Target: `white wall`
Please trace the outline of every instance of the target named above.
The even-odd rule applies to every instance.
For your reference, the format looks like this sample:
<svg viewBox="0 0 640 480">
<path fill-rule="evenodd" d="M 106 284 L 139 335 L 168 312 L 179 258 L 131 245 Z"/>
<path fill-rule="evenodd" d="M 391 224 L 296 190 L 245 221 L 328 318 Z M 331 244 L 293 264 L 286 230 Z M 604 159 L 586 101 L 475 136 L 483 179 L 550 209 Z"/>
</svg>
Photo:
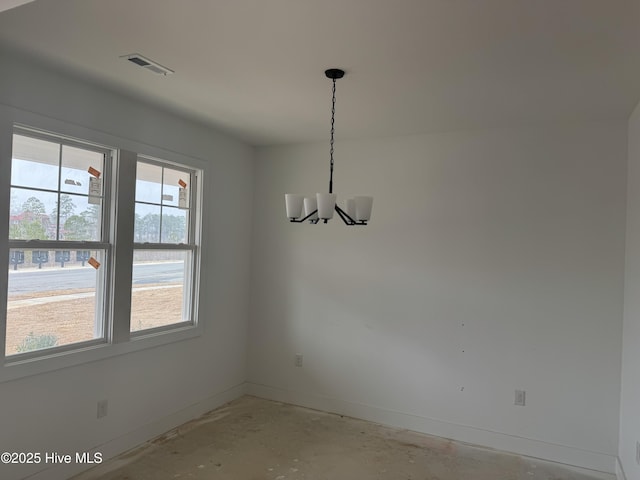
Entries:
<svg viewBox="0 0 640 480">
<path fill-rule="evenodd" d="M 108 456 L 147 440 L 242 393 L 246 370 L 246 335 L 248 314 L 251 199 L 253 150 L 239 142 L 200 125 L 92 85 L 84 81 L 63 75 L 0 51 L 0 125 L 6 128 L 15 117 L 34 111 L 36 117 L 88 135 L 112 139 L 111 145 L 135 150 L 141 146 L 162 156 L 164 150 L 200 159 L 205 169 L 204 213 L 205 221 L 202 290 L 199 318 L 205 323 L 203 335 L 197 338 L 0 384 L 0 451 L 29 451 L 70 453 L 94 449 Z M 8 467 L 0 464 L 0 478 L 10 480 L 36 473 L 47 466 Z M 72 466 L 42 473 L 35 478 L 48 479 L 63 478 L 82 467 Z M 107 418 L 96 420 L 96 402 L 108 398 L 109 409 Z M 6 248 L 6 240 L 0 240 L 0 248 Z M 158 81 L 157 77 L 150 76 L 149 81 Z"/>
<path fill-rule="evenodd" d="M 373 222 L 366 228 L 346 228 L 336 219 L 328 225 L 290 225 L 284 217 L 283 193 L 325 191 L 328 182 L 327 144 L 260 149 L 254 171 L 251 148 L 208 128 L 0 51 L 0 126 L 11 121 L 12 111 L 29 112 L 72 127 L 84 127 L 129 145 L 141 144 L 206 160 L 206 250 L 201 313 L 206 324 L 203 337 L 0 384 L 0 451 L 79 451 L 98 449 L 109 455 L 140 442 L 241 393 L 247 354 L 251 392 L 446 436 L 611 472 L 618 447 L 618 412 L 624 251 L 626 127 L 589 125 L 523 130 L 500 130 L 337 142 L 336 189 L 339 195 L 365 193 L 375 194 Z M 628 338 L 640 324 L 633 319 L 636 299 L 627 293 L 620 454 L 629 479 L 640 478 L 635 467 L 635 442 L 640 426 L 631 408 L 638 404 L 640 394 L 630 383 L 638 371 L 637 344 Z M 629 208 L 637 195 L 639 150 L 631 136 Z M 43 466 L 16 468 L 0 467 L 0 478 L 15 479 L 41 470 Z M 635 285 L 633 248 L 628 248 L 627 291 Z M 109 416 L 99 421 L 95 417 L 96 401 L 109 398 Z M 527 389 L 527 407 L 513 407 L 513 389 Z M 249 249 L 252 255 L 251 320 L 248 333 Z M 63 468 L 35 476 L 51 480 L 76 470 Z M 629 210 L 629 245 L 639 227 Z M 304 368 L 293 367 L 293 355 L 304 353 Z M 632 134 L 640 129 L 637 111 L 630 124 Z"/>
<path fill-rule="evenodd" d="M 640 404 L 640 298 L 638 294 L 640 286 L 640 119 L 640 107 L 636 107 L 629 120 L 628 133 L 628 188 L 625 285 L 622 369 L 622 384 L 620 426 L 619 455 L 623 469 L 628 480 L 640 480 L 640 467 L 636 462 L 636 443 L 640 441 L 640 416 L 637 411 Z"/>
<path fill-rule="evenodd" d="M 283 194 L 326 191 L 328 180 L 328 144 L 260 148 L 256 165 L 252 259 L 252 308 L 249 332 L 249 391 L 261 395 L 612 473 L 617 453 L 624 262 L 626 130 L 623 124 L 561 126 L 536 129 L 510 129 L 337 142 L 335 191 L 339 194 L 374 194 L 373 222 L 367 227 L 344 227 L 337 218 L 327 225 L 293 225 L 285 219 Z M 514 407 L 514 389 L 526 389 L 527 407 Z M 294 353 L 304 354 L 304 368 L 294 368 Z"/>
</svg>

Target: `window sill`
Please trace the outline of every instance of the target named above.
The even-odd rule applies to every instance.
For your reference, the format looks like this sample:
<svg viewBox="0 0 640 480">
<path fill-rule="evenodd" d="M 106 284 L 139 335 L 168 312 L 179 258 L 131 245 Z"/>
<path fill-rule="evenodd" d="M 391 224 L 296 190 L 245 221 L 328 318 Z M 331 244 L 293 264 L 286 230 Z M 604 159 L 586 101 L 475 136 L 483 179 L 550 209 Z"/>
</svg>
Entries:
<svg viewBox="0 0 640 480">
<path fill-rule="evenodd" d="M 0 371 L 0 383 L 59 370 L 106 359 L 168 344 L 199 337 L 202 332 L 202 327 L 198 325 L 188 325 L 159 331 L 141 332 L 131 337 L 130 341 L 114 344 L 103 343 L 86 346 L 80 346 L 76 349 L 59 352 L 53 352 L 48 356 L 44 351 L 42 356 L 26 358 L 7 357 Z"/>
</svg>

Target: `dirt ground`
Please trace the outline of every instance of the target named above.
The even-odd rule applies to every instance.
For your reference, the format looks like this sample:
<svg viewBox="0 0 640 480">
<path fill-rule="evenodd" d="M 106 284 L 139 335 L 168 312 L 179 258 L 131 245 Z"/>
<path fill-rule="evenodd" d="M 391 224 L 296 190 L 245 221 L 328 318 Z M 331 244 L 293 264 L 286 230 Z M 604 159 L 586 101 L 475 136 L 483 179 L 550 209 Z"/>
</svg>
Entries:
<svg viewBox="0 0 640 480">
<path fill-rule="evenodd" d="M 58 296 L 66 296 L 91 292 L 93 289 L 75 289 L 63 291 L 40 292 L 36 295 L 23 295 L 10 297 L 7 315 L 7 327 L 6 350 L 7 356 L 18 352 L 17 347 L 30 335 L 45 335 L 52 334 L 57 337 L 57 345 L 65 345 L 94 339 L 94 322 L 95 298 L 91 296 L 80 298 L 71 298 L 60 301 L 53 301 Z M 151 285 L 132 292 L 132 315 L 131 326 L 134 331 L 180 322 L 182 313 L 182 285 L 154 289 Z M 53 300 L 46 303 L 12 307 L 11 302 L 18 300 L 40 299 L 47 296 Z"/>
</svg>

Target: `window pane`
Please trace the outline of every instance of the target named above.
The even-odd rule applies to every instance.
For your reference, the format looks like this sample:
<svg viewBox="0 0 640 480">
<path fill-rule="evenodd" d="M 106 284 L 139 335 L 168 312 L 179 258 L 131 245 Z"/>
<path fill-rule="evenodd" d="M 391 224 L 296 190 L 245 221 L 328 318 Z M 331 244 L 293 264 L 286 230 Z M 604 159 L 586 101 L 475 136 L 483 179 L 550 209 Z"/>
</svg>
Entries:
<svg viewBox="0 0 640 480">
<path fill-rule="evenodd" d="M 20 135 L 14 134 L 13 139 L 11 182 L 12 186 L 21 186 L 46 189 L 57 190 L 58 186 L 58 180 L 60 145 L 56 143 Z"/>
<path fill-rule="evenodd" d="M 161 206 L 142 204 L 136 203 L 135 208 L 134 242 L 143 242 L 158 243 L 160 238 L 160 218 Z"/>
<path fill-rule="evenodd" d="M 89 203 L 89 197 L 74 195 L 61 194 L 60 199 L 60 240 L 66 240 L 89 241 L 100 241 L 101 237 L 101 205 Z"/>
<path fill-rule="evenodd" d="M 88 195 L 90 179 L 93 177 L 89 172 L 90 167 L 98 172 L 103 173 L 104 158 L 104 154 L 80 148 L 63 145 L 62 150 L 61 183 L 61 191 Z"/>
<path fill-rule="evenodd" d="M 169 207 L 163 207 L 162 212 L 162 226 L 161 243 L 187 243 L 187 211 L 181 209 Z"/>
<path fill-rule="evenodd" d="M 190 277 L 192 255 L 190 251 L 135 250 L 134 255 L 132 286 L 131 332 L 189 321 L 189 302 L 191 286 Z"/>
<path fill-rule="evenodd" d="M 105 251 L 72 251 L 68 250 L 54 251 L 20 250 L 13 249 L 10 251 L 6 335 L 6 354 L 9 355 L 71 344 L 103 337 L 103 326 L 101 321 L 97 321 L 96 310 L 101 311 L 101 291 L 105 282 L 103 278 Z"/>
<path fill-rule="evenodd" d="M 141 162 L 137 162 L 136 185 L 136 201 L 148 202 L 157 204 L 161 204 L 162 178 L 162 167 L 157 166 Z"/>
<path fill-rule="evenodd" d="M 187 190 L 184 190 L 182 204 L 179 203 L 180 194 L 180 190 L 190 186 L 190 177 L 189 173 L 177 170 L 166 168 L 164 168 L 162 204 L 184 208 L 188 208 L 188 195 L 186 194 Z"/>
<path fill-rule="evenodd" d="M 31 240 L 56 239 L 56 218 L 55 214 L 57 206 L 57 194 L 53 193 L 17 188 L 11 188 L 9 239 L 16 239 Z M 52 215 L 46 213 L 51 211 Z"/>
</svg>

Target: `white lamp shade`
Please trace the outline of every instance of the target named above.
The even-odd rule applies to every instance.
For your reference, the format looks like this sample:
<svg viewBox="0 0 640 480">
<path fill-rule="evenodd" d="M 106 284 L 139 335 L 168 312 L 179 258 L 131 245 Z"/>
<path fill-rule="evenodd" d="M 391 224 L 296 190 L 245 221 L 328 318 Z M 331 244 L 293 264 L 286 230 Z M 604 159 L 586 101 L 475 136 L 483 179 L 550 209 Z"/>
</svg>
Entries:
<svg viewBox="0 0 640 480">
<path fill-rule="evenodd" d="M 336 194 L 330 193 L 317 193 L 316 196 L 318 208 L 318 215 L 320 219 L 329 219 L 333 218 L 334 211 L 336 202 Z"/>
<path fill-rule="evenodd" d="M 285 194 L 286 210 L 287 218 L 292 219 L 296 219 L 300 217 L 302 212 L 303 204 L 304 197 L 302 195 L 290 194 Z"/>
<path fill-rule="evenodd" d="M 348 216 L 352 218 L 354 221 L 356 218 L 356 208 L 355 199 L 351 198 L 349 199 L 348 199 L 346 204 L 347 212 L 346 212 Z"/>
<path fill-rule="evenodd" d="M 306 217 L 316 210 L 317 210 L 317 199 L 314 197 L 304 197 L 304 216 Z M 318 214 L 317 212 L 307 219 L 309 220 L 314 220 L 318 219 Z"/>
<path fill-rule="evenodd" d="M 355 219 L 358 221 L 366 221 L 370 220 L 371 216 L 373 197 L 369 196 L 354 196 L 356 214 L 355 212 Z"/>
</svg>

